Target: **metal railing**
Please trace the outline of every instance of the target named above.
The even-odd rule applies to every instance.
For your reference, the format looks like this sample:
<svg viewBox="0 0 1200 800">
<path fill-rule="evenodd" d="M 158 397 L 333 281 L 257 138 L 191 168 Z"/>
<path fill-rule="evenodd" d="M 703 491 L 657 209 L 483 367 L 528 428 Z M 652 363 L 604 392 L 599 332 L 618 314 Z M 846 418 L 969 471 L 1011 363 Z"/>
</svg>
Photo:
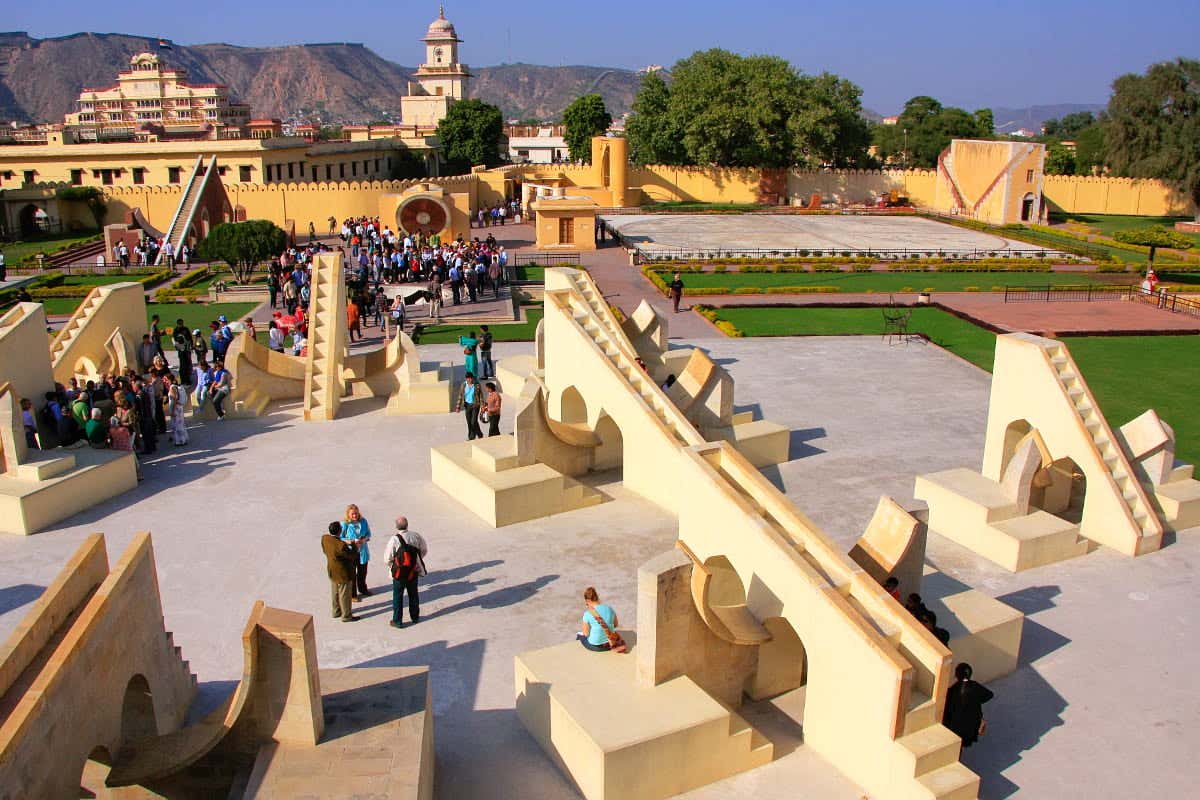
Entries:
<svg viewBox="0 0 1200 800">
<path fill-rule="evenodd" d="M 1086 302 L 1120 300 L 1129 300 L 1151 305 L 1157 308 L 1200 318 L 1200 299 L 1162 290 L 1152 292 L 1138 285 L 1095 285 L 1080 285 L 1010 286 L 1005 288 L 1004 299 L 1005 303 L 1026 302 Z"/>
<path fill-rule="evenodd" d="M 577 265 L 581 264 L 581 252 L 522 252 L 515 254 L 510 254 L 510 266 L 536 266 L 549 267 Z"/>
<path fill-rule="evenodd" d="M 1164 291 L 1153 293 L 1147 292 L 1138 286 L 1131 296 L 1138 301 L 1153 305 L 1158 308 L 1176 313 L 1180 313 L 1200 318 L 1200 301 L 1192 297 L 1187 297 L 1177 293 L 1168 293 Z"/>
<path fill-rule="evenodd" d="M 880 261 L 902 261 L 929 258 L 937 258 L 961 261 L 975 261 L 985 259 L 1031 259 L 1050 260 L 1063 257 L 1065 253 L 1049 249 L 1027 249 L 1005 248 L 992 249 L 960 248 L 951 249 L 941 248 L 894 248 L 890 249 L 837 247 L 833 248 L 765 248 L 655 247 L 647 248 L 629 240 L 618 232 L 613 232 L 619 242 L 636 253 L 638 263 L 654 263 L 660 261 L 682 261 L 730 258 L 765 258 L 794 259 L 831 257 L 852 258 L 871 258 Z"/>
<path fill-rule="evenodd" d="M 1127 299 L 1136 291 L 1136 287 L 1128 285 L 1079 284 L 1075 285 L 1007 286 L 1004 291 L 1004 303 L 1067 301 L 1085 302 Z"/>
</svg>

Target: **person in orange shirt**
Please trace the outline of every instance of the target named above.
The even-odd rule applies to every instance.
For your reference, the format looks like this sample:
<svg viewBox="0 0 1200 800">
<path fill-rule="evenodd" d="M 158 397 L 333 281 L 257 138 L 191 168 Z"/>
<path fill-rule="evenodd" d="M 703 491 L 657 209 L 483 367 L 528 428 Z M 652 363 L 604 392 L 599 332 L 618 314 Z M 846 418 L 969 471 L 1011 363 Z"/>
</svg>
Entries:
<svg viewBox="0 0 1200 800">
<path fill-rule="evenodd" d="M 359 340 L 363 338 L 360 325 L 360 311 L 358 305 L 352 300 L 348 300 L 347 311 L 347 320 L 351 342 L 355 341 L 356 333 Z"/>
</svg>

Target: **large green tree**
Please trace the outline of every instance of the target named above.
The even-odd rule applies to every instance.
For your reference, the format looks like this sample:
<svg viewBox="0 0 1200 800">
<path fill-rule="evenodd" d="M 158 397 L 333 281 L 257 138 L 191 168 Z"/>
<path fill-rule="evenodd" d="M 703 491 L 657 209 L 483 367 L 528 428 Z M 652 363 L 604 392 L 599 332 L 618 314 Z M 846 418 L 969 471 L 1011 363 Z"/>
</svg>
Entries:
<svg viewBox="0 0 1200 800">
<path fill-rule="evenodd" d="M 1047 152 L 1045 162 L 1045 173 L 1051 175 L 1074 175 L 1076 170 L 1076 158 L 1074 153 L 1059 142 L 1053 141 L 1047 144 Z"/>
<path fill-rule="evenodd" d="M 1063 140 L 1074 140 L 1082 130 L 1095 124 L 1097 120 L 1094 114 L 1088 111 L 1070 113 L 1059 119 L 1048 119 L 1043 123 L 1042 132 L 1045 137 Z"/>
<path fill-rule="evenodd" d="M 1149 247 L 1148 263 L 1152 269 L 1157 248 L 1162 247 L 1180 250 L 1190 249 L 1193 245 L 1192 240 L 1183 234 L 1161 227 L 1146 227 L 1119 231 L 1114 234 L 1114 239 L 1119 242 Z"/>
<path fill-rule="evenodd" d="M 689 163 L 683 147 L 682 134 L 674 125 L 674 121 L 670 114 L 670 91 L 661 73 L 656 70 L 643 75 L 641 86 L 633 102 L 630 116 L 626 124 L 626 135 L 629 142 L 630 160 L 636 164 L 651 164 L 680 165 Z"/>
<path fill-rule="evenodd" d="M 1104 165 L 1106 156 L 1105 126 L 1098 122 L 1079 131 L 1075 138 L 1076 145 L 1075 156 L 1075 174 L 1082 175 L 1091 175 Z"/>
<path fill-rule="evenodd" d="M 853 83 L 827 72 L 816 76 L 801 76 L 802 92 L 801 103 L 789 120 L 788 125 L 794 141 L 794 163 L 807 168 L 859 168 L 869 166 L 872 160 L 868 154 L 871 141 L 870 125 L 862 116 L 861 89 Z"/>
<path fill-rule="evenodd" d="M 206 238 L 200 242 L 197 251 L 201 258 L 212 261 L 222 261 L 229 265 L 238 284 L 248 282 L 259 264 L 281 253 L 287 245 L 287 237 L 284 231 L 268 220 L 250 220 L 237 223 L 223 223 L 214 227 Z"/>
<path fill-rule="evenodd" d="M 1191 198 L 1197 209 L 1197 220 L 1200 221 L 1200 61 L 1180 58 L 1173 61 L 1153 64 L 1144 75 L 1129 74 L 1116 78 L 1105 117 L 1106 161 L 1116 175 L 1123 176 L 1162 179 Z"/>
<path fill-rule="evenodd" d="M 669 87 L 657 73 L 645 77 L 627 126 L 632 159 L 637 163 L 693 164 L 731 167 L 850 166 L 866 163 L 868 142 L 867 126 L 861 119 L 860 88 L 833 75 L 802 76 L 784 60 L 773 56 L 741 56 L 718 48 L 697 52 L 673 65 Z"/>
<path fill-rule="evenodd" d="M 612 122 L 612 116 L 607 110 L 603 99 L 600 94 L 593 93 L 580 96 L 564 110 L 563 121 L 565 129 L 564 136 L 571 159 L 587 163 L 591 163 L 591 138 L 605 134 Z"/>
<path fill-rule="evenodd" d="M 943 106 L 937 99 L 927 96 L 915 96 L 907 102 L 895 125 L 879 125 L 874 128 L 874 140 L 879 156 L 888 162 L 913 167 L 930 168 L 935 167 L 939 156 L 954 138 L 994 138 L 992 112 L 988 108 L 969 113 L 961 108 Z"/>
<path fill-rule="evenodd" d="M 442 149 L 442 157 L 446 161 L 448 172 L 461 174 L 469 172 L 472 166 L 482 165 L 493 167 L 500 163 L 500 143 L 503 133 L 503 118 L 499 108 L 476 99 L 467 99 L 451 104 L 446 116 L 438 125 L 437 133 Z"/>
</svg>

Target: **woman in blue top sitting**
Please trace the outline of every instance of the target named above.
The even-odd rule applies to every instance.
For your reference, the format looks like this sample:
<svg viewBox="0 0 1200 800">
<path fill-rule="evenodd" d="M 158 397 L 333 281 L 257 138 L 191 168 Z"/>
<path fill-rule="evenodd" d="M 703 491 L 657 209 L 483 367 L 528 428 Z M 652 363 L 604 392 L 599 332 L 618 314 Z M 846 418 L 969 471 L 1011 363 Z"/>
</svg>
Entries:
<svg viewBox="0 0 1200 800">
<path fill-rule="evenodd" d="M 587 650 L 600 652 L 611 650 L 606 625 L 608 630 L 615 630 L 618 623 L 617 615 L 609 605 L 600 603 L 597 591 L 594 587 L 588 587 L 583 595 L 587 608 L 582 617 L 582 629 L 576 638 Z"/>
<path fill-rule="evenodd" d="M 368 522 L 363 518 L 357 505 L 351 504 L 346 507 L 345 517 L 341 527 L 341 540 L 356 547 L 358 554 L 358 563 L 356 569 L 355 580 L 352 586 L 353 601 L 360 601 L 362 597 L 371 596 L 366 583 L 366 579 L 369 560 L 369 548 L 368 544 L 371 534 Z"/>
</svg>

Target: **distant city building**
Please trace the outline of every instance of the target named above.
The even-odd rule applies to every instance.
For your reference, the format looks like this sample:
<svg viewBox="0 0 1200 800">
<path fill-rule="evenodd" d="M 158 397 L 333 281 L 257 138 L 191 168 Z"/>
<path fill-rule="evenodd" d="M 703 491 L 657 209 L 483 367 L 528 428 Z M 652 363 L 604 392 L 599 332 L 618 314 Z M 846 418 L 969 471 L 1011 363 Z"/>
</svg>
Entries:
<svg viewBox="0 0 1200 800">
<path fill-rule="evenodd" d="M 130 69 L 119 72 L 116 85 L 104 88 L 84 88 L 76 102 L 78 111 L 66 115 L 65 124 L 75 129 L 80 139 L 133 138 L 140 133 L 156 133 L 161 136 L 214 139 L 239 138 L 245 135 L 250 116 L 250 106 L 233 101 L 226 86 L 222 84 L 190 84 L 187 79 L 187 70 L 180 68 L 170 68 L 154 53 L 141 53 L 130 58 Z"/>
<path fill-rule="evenodd" d="M 638 72 L 647 74 L 661 71 L 665 70 L 663 66 L 658 64 L 653 64 L 645 66 L 639 69 Z"/>
<path fill-rule="evenodd" d="M 898 122 L 898 116 L 889 116 L 881 119 L 881 124 L 886 125 L 896 125 Z"/>
<path fill-rule="evenodd" d="M 516 125 L 507 127 L 509 161 L 516 163 L 548 164 L 569 160 L 569 151 L 564 137 L 565 125 L 542 126 L 522 126 Z"/>
<path fill-rule="evenodd" d="M 1015 137 L 1024 138 L 1033 138 L 1040 135 L 1040 132 L 1024 128 L 1020 128 L 1012 132 L 1010 135 Z"/>
<path fill-rule="evenodd" d="M 446 116 L 451 102 L 467 98 L 469 80 L 472 76 L 466 65 L 459 62 L 458 45 L 463 41 L 458 38 L 454 25 L 444 17 L 444 8 L 439 7 L 439 17 L 432 22 L 422 40 L 426 45 L 426 60 L 418 68 L 414 80 L 409 82 L 407 96 L 401 98 L 401 125 L 432 129 Z"/>
</svg>

